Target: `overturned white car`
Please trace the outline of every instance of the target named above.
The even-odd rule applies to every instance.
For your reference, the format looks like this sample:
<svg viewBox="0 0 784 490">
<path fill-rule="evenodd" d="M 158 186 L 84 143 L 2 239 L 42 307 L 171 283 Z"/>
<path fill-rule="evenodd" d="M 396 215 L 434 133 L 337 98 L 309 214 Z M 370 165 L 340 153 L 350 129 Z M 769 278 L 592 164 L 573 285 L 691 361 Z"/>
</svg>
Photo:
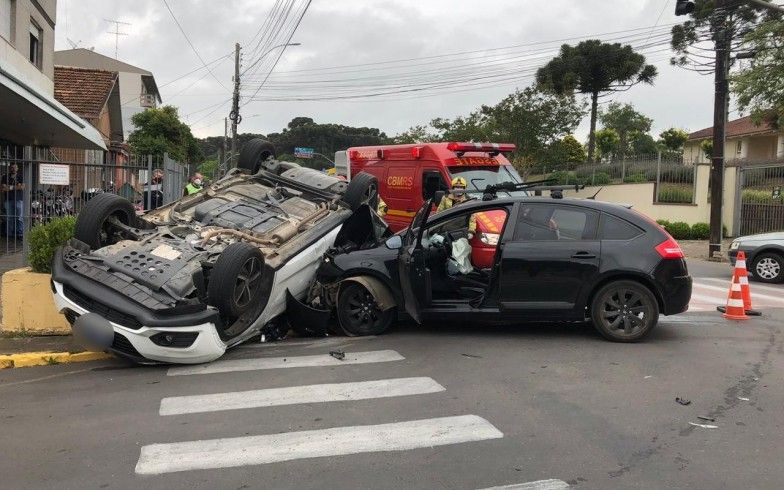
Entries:
<svg viewBox="0 0 784 490">
<path fill-rule="evenodd" d="M 305 296 L 324 252 L 332 246 L 343 224 L 350 219 L 364 222 L 350 227 L 356 241 L 374 241 L 387 232 L 384 223 L 368 209 L 377 201 L 377 179 L 367 174 L 359 175 L 349 183 L 293 163 L 276 161 L 273 146 L 262 140 L 254 140 L 244 145 L 237 168 L 205 190 L 138 217 L 129 201 L 112 194 L 101 194 L 90 200 L 78 217 L 75 239 L 57 251 L 53 262 L 52 289 L 57 307 L 71 323 L 74 333 L 92 345 L 140 363 L 201 363 L 219 358 L 227 349 L 276 326 L 289 303 Z"/>
</svg>

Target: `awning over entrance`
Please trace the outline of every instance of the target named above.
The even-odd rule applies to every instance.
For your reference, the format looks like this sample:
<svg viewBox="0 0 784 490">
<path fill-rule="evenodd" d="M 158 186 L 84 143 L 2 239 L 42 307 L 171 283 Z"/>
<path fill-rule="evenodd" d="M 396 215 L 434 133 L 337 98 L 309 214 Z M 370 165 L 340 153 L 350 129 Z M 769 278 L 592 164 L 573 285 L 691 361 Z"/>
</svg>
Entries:
<svg viewBox="0 0 784 490">
<path fill-rule="evenodd" d="M 1 67 L 0 72 L 0 138 L 8 140 L 15 144 L 57 147 L 106 150 L 103 138 L 97 129 L 65 107 L 51 96 L 39 92 L 16 75 L 11 67 Z"/>
</svg>

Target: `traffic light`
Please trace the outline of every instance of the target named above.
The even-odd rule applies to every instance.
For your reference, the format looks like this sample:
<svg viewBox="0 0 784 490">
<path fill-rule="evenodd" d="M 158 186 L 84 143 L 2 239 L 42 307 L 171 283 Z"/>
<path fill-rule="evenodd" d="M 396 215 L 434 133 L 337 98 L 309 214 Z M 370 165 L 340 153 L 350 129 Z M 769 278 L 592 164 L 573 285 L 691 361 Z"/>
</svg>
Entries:
<svg viewBox="0 0 784 490">
<path fill-rule="evenodd" d="M 695 8 L 695 5 L 693 1 L 683 0 L 677 0 L 676 2 L 675 15 L 678 16 L 687 15 L 693 12 Z"/>
</svg>

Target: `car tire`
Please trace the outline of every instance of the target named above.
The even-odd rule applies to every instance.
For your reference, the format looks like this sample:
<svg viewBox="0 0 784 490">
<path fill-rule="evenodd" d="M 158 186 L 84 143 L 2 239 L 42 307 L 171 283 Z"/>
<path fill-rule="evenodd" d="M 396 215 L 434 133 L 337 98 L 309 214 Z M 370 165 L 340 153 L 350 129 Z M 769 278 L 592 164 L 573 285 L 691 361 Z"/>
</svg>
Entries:
<svg viewBox="0 0 784 490">
<path fill-rule="evenodd" d="M 379 186 L 377 178 L 373 175 L 365 172 L 360 172 L 351 179 L 343 197 L 343 201 L 348 204 L 351 210 L 355 211 L 364 204 L 368 204 L 372 210 L 376 211 L 379 200 Z"/>
<path fill-rule="evenodd" d="M 779 254 L 767 252 L 760 254 L 754 258 L 751 269 L 753 276 L 757 281 L 764 283 L 779 283 L 784 281 L 784 257 Z"/>
<path fill-rule="evenodd" d="M 648 288 L 639 282 L 627 280 L 621 280 L 608 283 L 599 289 L 594 296 L 591 305 L 591 316 L 594 326 L 601 335 L 610 341 L 621 342 L 636 342 L 646 336 L 657 323 L 659 314 L 659 307 L 656 298 Z"/>
<path fill-rule="evenodd" d="M 248 171 L 252 174 L 257 173 L 260 169 L 263 162 L 271 158 L 273 159 L 277 156 L 274 145 L 268 141 L 260 138 L 255 138 L 244 144 L 237 161 L 237 167 Z"/>
<path fill-rule="evenodd" d="M 221 253 L 209 274 L 208 291 L 209 304 L 217 308 L 222 316 L 234 319 L 238 318 L 256 305 L 261 299 L 263 288 L 264 256 L 258 248 L 245 242 L 238 242 L 230 245 Z"/>
<path fill-rule="evenodd" d="M 107 225 L 110 219 L 115 218 L 127 226 L 138 227 L 139 223 L 133 204 L 126 199 L 115 194 L 107 193 L 100 193 L 88 201 L 78 215 L 75 227 L 74 237 L 88 245 L 93 250 L 109 245 L 115 242 L 113 238 L 114 234 Z"/>
<path fill-rule="evenodd" d="M 344 333 L 349 336 L 379 335 L 388 329 L 395 317 L 395 308 L 391 308 L 385 311 L 381 311 L 371 293 L 359 283 L 350 282 L 342 286 L 340 290 L 337 305 L 337 313 L 339 324 Z"/>
</svg>

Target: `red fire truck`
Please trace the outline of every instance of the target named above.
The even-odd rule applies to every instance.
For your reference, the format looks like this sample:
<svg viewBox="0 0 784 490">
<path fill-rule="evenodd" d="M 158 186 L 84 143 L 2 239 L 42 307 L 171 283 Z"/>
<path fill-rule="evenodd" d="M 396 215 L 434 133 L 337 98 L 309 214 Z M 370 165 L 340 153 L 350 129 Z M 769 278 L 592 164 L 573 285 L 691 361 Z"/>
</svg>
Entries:
<svg viewBox="0 0 784 490">
<path fill-rule="evenodd" d="M 388 206 L 386 221 L 395 232 L 408 226 L 417 210 L 438 191 L 448 191 L 453 178 L 459 176 L 466 179 L 469 196 L 481 199 L 483 190 L 488 186 L 505 182 L 520 183 L 522 179 L 504 154 L 514 151 L 516 146 L 512 144 L 456 142 L 357 147 L 336 154 L 336 164 L 339 173 L 345 173 L 349 179 L 361 171 L 375 175 L 379 182 L 379 193 Z M 471 242 L 473 265 L 478 268 L 490 268 L 493 263 L 497 243 L 501 233 L 505 217 L 504 212 L 482 212 L 476 216 L 477 230 Z"/>
</svg>

